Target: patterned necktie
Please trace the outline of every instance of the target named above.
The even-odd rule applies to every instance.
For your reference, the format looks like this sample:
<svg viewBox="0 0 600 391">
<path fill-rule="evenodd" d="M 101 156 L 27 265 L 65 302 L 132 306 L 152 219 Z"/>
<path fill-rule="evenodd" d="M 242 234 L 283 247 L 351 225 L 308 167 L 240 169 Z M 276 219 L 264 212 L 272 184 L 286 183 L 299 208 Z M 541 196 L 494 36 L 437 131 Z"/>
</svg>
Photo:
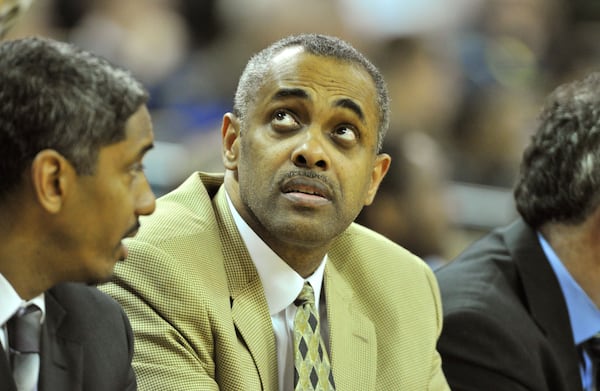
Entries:
<svg viewBox="0 0 600 391">
<path fill-rule="evenodd" d="M 9 321 L 7 326 L 9 335 L 10 357 L 13 375 L 18 390 L 29 391 L 33 389 L 37 383 L 39 371 L 40 355 L 39 357 L 41 315 L 41 311 L 36 305 L 29 305 L 25 310 L 17 312 Z"/>
<path fill-rule="evenodd" d="M 599 386 L 600 388 L 600 332 L 594 336 L 583 343 L 583 347 L 589 356 L 591 360 L 592 364 L 592 390 L 596 391 L 600 391 Z"/>
<path fill-rule="evenodd" d="M 313 289 L 309 283 L 305 282 L 303 289 L 294 303 L 298 307 L 294 322 L 294 354 L 295 362 L 294 381 L 295 391 L 322 391 L 335 390 L 335 386 L 332 372 L 327 352 L 321 337 L 320 330 L 319 317 L 316 309 Z"/>
</svg>

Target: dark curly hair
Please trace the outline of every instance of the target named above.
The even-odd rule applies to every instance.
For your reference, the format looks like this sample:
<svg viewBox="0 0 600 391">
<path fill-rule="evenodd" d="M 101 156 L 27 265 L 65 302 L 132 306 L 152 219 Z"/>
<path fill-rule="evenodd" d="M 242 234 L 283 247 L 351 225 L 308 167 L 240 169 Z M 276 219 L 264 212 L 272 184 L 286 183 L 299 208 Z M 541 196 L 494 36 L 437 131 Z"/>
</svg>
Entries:
<svg viewBox="0 0 600 391">
<path fill-rule="evenodd" d="M 514 193 L 518 211 L 526 222 L 535 229 L 548 222 L 575 224 L 583 222 L 600 204 L 600 73 L 593 73 L 582 79 L 559 87 L 549 96 L 541 112 L 538 128 L 524 154 Z"/>
</svg>

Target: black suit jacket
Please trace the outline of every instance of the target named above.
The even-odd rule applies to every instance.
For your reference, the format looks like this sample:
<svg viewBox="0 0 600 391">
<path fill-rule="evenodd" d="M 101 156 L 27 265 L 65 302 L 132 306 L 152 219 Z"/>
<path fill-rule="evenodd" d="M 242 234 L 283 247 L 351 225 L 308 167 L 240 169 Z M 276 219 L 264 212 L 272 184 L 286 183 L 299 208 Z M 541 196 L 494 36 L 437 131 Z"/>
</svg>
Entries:
<svg viewBox="0 0 600 391">
<path fill-rule="evenodd" d="M 454 261 L 436 272 L 441 291 L 445 324 L 437 346 L 443 361 L 443 369 L 452 390 L 471 390 L 515 391 L 522 390 L 557 391 L 582 391 L 579 367 L 579 356 L 573 340 L 572 331 L 565 301 L 557 279 L 537 240 L 536 233 L 519 219 L 507 227 L 496 230 L 473 244 Z"/>
<path fill-rule="evenodd" d="M 63 283 L 45 293 L 46 316 L 42 331 L 39 391 L 116 391 L 136 389 L 136 380 L 131 364 L 133 353 L 133 337 L 129 321 L 119 305 L 112 299 L 95 288 L 75 283 Z M 0 359 L 0 391 L 17 391 L 7 361 L 4 354 Z"/>
</svg>

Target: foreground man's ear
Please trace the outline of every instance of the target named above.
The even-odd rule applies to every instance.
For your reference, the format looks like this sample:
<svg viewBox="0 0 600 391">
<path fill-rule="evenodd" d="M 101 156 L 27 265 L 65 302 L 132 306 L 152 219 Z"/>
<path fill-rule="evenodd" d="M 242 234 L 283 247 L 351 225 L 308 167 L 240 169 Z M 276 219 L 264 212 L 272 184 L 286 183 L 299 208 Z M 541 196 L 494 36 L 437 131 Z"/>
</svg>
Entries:
<svg viewBox="0 0 600 391">
<path fill-rule="evenodd" d="M 367 193 L 367 197 L 365 200 L 365 206 L 370 205 L 373 201 L 379 186 L 389 169 L 391 162 L 391 158 L 387 153 L 382 153 L 376 156 L 374 166 L 372 170 L 371 177 L 371 182 L 370 187 Z"/>
<path fill-rule="evenodd" d="M 237 164 L 239 156 L 239 139 L 241 135 L 240 132 L 239 120 L 233 113 L 226 113 L 223 118 L 221 131 L 222 133 L 222 157 L 223 163 L 226 169 L 234 171 L 237 170 Z"/>
</svg>

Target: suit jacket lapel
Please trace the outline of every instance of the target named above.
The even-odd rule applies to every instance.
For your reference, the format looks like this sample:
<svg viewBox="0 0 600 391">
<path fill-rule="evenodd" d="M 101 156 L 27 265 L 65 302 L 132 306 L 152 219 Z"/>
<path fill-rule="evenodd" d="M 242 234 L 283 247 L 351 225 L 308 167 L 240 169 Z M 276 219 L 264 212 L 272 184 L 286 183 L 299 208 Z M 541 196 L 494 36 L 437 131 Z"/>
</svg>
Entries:
<svg viewBox="0 0 600 391">
<path fill-rule="evenodd" d="M 249 282 L 245 288 L 237 290 L 237 293 L 232 295 L 232 316 L 235 326 L 248 348 L 253 358 L 261 379 L 264 390 L 278 389 L 278 374 L 276 344 L 270 316 L 260 280 L 258 278 Z M 260 303 L 258 307 L 256 303 Z"/>
<path fill-rule="evenodd" d="M 217 194 L 213 201 L 218 220 L 221 239 L 223 244 L 224 262 L 231 298 L 232 317 L 236 328 L 251 354 L 260 376 L 263 389 L 267 390 L 278 389 L 278 375 L 276 342 L 268 307 L 259 275 L 236 228 L 235 223 L 227 205 L 223 186 Z"/>
<path fill-rule="evenodd" d="M 377 362 L 377 343 L 374 325 L 353 303 L 353 292 L 335 266 L 334 257 L 331 253 L 330 258 L 325 270 L 325 289 L 327 308 L 327 318 L 329 323 L 331 360 L 336 388 L 341 389 L 359 389 L 364 390 L 375 389 Z"/>
<path fill-rule="evenodd" d="M 75 384 L 80 389 L 82 385 L 83 365 L 83 354 L 81 345 L 68 339 L 70 333 L 62 328 L 63 322 L 66 312 L 49 291 L 45 296 L 46 304 L 46 317 L 42 331 L 42 337 L 39 390 L 46 390 L 73 389 Z"/>
<path fill-rule="evenodd" d="M 545 333 L 551 345 L 554 349 L 557 357 L 562 358 L 562 365 L 569 390 L 582 390 L 582 385 L 578 363 L 579 357 L 574 342 L 566 303 L 557 279 L 539 243 L 535 233 L 520 219 L 506 233 L 505 237 L 509 248 L 513 254 L 513 258 L 522 278 L 522 282 L 532 316 L 538 325 Z"/>
</svg>

